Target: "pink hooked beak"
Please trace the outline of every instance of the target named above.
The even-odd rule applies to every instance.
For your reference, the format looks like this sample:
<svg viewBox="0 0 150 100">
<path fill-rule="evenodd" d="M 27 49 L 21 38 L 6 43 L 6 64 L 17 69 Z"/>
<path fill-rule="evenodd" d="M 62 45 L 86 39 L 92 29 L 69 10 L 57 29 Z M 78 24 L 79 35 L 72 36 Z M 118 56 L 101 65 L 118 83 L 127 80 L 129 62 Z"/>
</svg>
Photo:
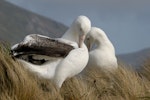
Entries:
<svg viewBox="0 0 150 100">
<path fill-rule="evenodd" d="M 91 48 L 91 45 L 90 40 L 85 41 L 87 42 L 87 46 L 89 52 Z"/>
<path fill-rule="evenodd" d="M 84 42 L 85 38 L 85 34 L 83 34 L 79 36 L 79 48 L 81 48 Z"/>
</svg>

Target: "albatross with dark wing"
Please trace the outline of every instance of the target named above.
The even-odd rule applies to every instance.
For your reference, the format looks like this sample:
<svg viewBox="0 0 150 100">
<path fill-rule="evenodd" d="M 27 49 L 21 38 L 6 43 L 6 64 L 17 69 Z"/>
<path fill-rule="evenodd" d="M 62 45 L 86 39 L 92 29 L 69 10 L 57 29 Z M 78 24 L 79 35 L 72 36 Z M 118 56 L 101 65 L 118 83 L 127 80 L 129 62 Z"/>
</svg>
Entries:
<svg viewBox="0 0 150 100">
<path fill-rule="evenodd" d="M 12 52 L 13 56 L 17 58 L 17 60 L 30 70 L 37 73 L 44 78 L 53 79 L 56 85 L 56 86 L 60 88 L 65 80 L 65 79 L 73 76 L 79 73 L 84 69 L 87 64 L 89 58 L 88 51 L 88 50 L 85 44 L 84 45 L 84 40 L 86 35 L 91 28 L 91 23 L 89 19 L 85 16 L 79 16 L 72 24 L 71 26 L 63 36 L 62 38 L 50 38 L 45 36 L 39 35 L 34 34 L 26 36 L 26 38 L 21 42 L 17 44 L 12 47 Z M 25 56 L 28 55 L 35 57 L 34 56 L 38 57 L 39 55 L 41 60 L 41 56 L 44 56 L 44 59 L 48 60 L 48 61 L 41 65 L 36 65 L 21 59 L 21 57 Z"/>
<path fill-rule="evenodd" d="M 89 49 L 89 61 L 87 65 L 87 67 L 98 67 L 104 70 L 108 70 L 110 71 L 116 69 L 117 69 L 118 65 L 117 63 L 117 59 L 115 55 L 115 50 L 113 45 L 103 30 L 99 29 L 101 28 L 92 27 L 90 31 L 87 36 L 86 41 L 86 43 Z"/>
</svg>

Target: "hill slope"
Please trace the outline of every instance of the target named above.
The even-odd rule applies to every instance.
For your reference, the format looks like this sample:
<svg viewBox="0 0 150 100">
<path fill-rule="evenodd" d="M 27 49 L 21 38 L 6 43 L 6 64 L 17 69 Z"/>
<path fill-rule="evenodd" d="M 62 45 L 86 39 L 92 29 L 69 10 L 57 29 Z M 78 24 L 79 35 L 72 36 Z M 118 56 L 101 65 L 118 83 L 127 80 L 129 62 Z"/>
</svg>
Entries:
<svg viewBox="0 0 150 100">
<path fill-rule="evenodd" d="M 126 63 L 131 65 L 135 67 L 137 67 L 142 66 L 146 59 L 147 60 L 149 57 L 150 59 L 150 48 L 146 48 L 148 49 L 144 49 L 133 53 L 123 54 L 117 56 L 118 58 Z"/>
<path fill-rule="evenodd" d="M 33 34 L 33 33 L 37 34 L 41 34 L 53 37 L 59 37 L 66 31 L 67 27 L 64 25 L 55 21 L 44 17 L 28 11 L 14 5 L 3 0 L 1 0 L 0 3 L 0 40 L 4 40 L 10 42 L 12 44 L 13 44 L 21 40 L 28 34 Z"/>
</svg>

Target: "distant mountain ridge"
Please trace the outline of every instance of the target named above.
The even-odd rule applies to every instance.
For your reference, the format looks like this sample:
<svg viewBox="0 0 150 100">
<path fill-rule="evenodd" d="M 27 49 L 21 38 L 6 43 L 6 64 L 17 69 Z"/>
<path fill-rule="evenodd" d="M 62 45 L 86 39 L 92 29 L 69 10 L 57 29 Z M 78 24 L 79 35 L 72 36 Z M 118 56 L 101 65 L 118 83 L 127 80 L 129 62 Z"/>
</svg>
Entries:
<svg viewBox="0 0 150 100">
<path fill-rule="evenodd" d="M 150 59 L 150 48 L 148 48 L 132 53 L 125 54 L 117 55 L 118 59 L 122 61 L 135 67 L 140 67 L 140 66 L 144 64 L 142 63 L 144 63 L 146 59 Z"/>
<path fill-rule="evenodd" d="M 62 36 L 62 35 L 67 29 L 68 28 L 64 25 L 55 21 L 44 17 L 40 15 L 36 14 L 14 5 L 4 0 L 0 0 L 0 40 L 4 40 L 10 42 L 12 44 L 13 44 L 20 41 L 21 40 L 28 34 L 41 34 L 52 37 L 58 37 Z"/>
</svg>

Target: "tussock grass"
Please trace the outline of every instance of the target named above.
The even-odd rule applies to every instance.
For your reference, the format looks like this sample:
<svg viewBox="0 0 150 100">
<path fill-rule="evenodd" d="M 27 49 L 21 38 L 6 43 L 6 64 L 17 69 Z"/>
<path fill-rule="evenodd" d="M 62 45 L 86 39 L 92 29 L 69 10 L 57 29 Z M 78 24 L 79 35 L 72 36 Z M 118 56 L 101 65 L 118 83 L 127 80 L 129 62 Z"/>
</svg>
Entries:
<svg viewBox="0 0 150 100">
<path fill-rule="evenodd" d="M 128 67 L 124 64 L 119 64 L 119 69 L 115 71 L 111 72 L 107 71 L 103 71 L 100 69 L 96 68 L 92 68 L 86 69 L 83 73 L 76 76 L 65 81 L 60 90 L 56 89 L 55 85 L 49 80 L 43 79 L 32 73 L 26 69 L 9 55 L 9 46 L 3 45 L 1 45 L 0 48 L 0 100 L 149 100 L 150 98 L 150 64 L 149 62 L 145 63 L 144 67 L 142 68 L 140 72 L 136 72 L 136 71 Z"/>
<path fill-rule="evenodd" d="M 150 58 L 144 61 L 146 62 L 144 63 L 141 70 L 141 74 L 150 81 Z"/>
</svg>

